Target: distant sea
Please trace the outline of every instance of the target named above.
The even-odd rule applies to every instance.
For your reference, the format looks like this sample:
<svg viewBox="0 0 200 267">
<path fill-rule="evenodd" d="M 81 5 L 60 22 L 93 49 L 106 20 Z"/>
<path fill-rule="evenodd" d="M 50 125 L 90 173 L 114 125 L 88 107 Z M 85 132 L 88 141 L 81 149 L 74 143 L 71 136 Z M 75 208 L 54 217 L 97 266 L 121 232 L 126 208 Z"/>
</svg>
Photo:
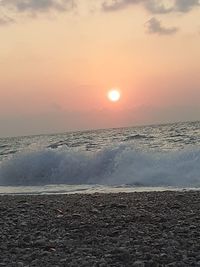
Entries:
<svg viewBox="0 0 200 267">
<path fill-rule="evenodd" d="M 187 122 L 185 123 L 180 123 L 124 128 L 76 132 L 58 134 L 5 138 L 0 138 L 0 194 L 51 194 L 74 193 L 113 192 L 125 191 L 126 192 L 136 191 L 167 190 L 200 189 L 200 122 Z"/>
</svg>

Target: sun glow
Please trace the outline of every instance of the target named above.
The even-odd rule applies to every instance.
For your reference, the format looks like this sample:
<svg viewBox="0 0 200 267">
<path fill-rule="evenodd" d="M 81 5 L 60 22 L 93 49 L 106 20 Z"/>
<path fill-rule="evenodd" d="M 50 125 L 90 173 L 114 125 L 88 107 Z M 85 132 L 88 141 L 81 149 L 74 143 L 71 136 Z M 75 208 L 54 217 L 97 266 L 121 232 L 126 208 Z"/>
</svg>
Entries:
<svg viewBox="0 0 200 267">
<path fill-rule="evenodd" d="M 109 91 L 108 94 L 108 99 L 113 102 L 116 102 L 120 100 L 121 96 L 121 94 L 119 90 L 117 89 L 113 89 Z"/>
</svg>

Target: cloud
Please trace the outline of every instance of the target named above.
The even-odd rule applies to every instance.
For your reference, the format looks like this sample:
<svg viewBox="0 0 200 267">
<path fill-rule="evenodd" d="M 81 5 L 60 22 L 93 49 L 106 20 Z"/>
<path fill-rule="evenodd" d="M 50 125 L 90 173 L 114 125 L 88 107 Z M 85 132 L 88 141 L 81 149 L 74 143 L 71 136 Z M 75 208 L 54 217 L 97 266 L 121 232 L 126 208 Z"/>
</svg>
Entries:
<svg viewBox="0 0 200 267">
<path fill-rule="evenodd" d="M 152 34 L 166 35 L 170 35 L 175 34 L 178 30 L 178 28 L 176 27 L 167 27 L 169 28 L 162 26 L 160 21 L 153 17 L 152 19 L 151 17 L 151 19 L 147 21 L 146 25 L 147 25 L 148 32 Z"/>
<path fill-rule="evenodd" d="M 116 11 L 124 8 L 128 6 L 128 5 L 141 3 L 145 1 L 143 0 L 115 0 L 111 1 L 107 1 L 103 2 L 102 7 L 103 11 L 109 12 L 110 11 Z"/>
<path fill-rule="evenodd" d="M 130 5 L 138 4 L 142 4 L 145 8 L 148 11 L 153 14 L 164 14 L 174 12 L 180 12 L 185 13 L 196 7 L 200 6 L 200 1 L 198 0 L 112 0 L 108 0 L 103 2 L 102 7 L 103 11 L 107 12 L 112 11 L 116 11 L 125 8 Z"/>
<path fill-rule="evenodd" d="M 190 11 L 195 8 L 198 8 L 200 5 L 200 0 L 105 0 L 102 4 L 102 10 L 105 12 L 111 12 L 118 11 L 132 5 L 142 5 L 145 10 L 154 15 L 160 14 L 179 13 L 186 13 Z M 151 18 L 146 24 L 148 29 L 148 32 L 152 34 L 155 33 L 161 35 L 171 35 L 176 33 L 179 29 L 176 27 L 166 27 L 162 26 L 160 21 L 155 18 Z"/>
<path fill-rule="evenodd" d="M 0 7 L 6 8 L 10 8 L 15 10 L 19 12 L 33 12 L 31 13 L 40 12 L 45 12 L 51 10 L 61 11 L 65 11 L 70 8 L 72 8 L 75 4 L 74 5 L 74 0 L 1 0 L 0 3 Z"/>
<path fill-rule="evenodd" d="M 155 14 L 164 14 L 168 13 L 173 12 L 175 8 L 174 4 L 174 0 L 172 1 L 168 1 L 164 0 L 160 1 L 154 0 L 150 0 L 148 1 L 144 1 L 145 3 L 145 7 L 150 13 Z"/>
<path fill-rule="evenodd" d="M 200 6 L 200 1 L 198 0 L 157 0 L 153 0 L 145 1 L 146 0 L 142 1 L 144 2 L 145 8 L 153 14 L 164 14 L 173 12 L 177 12 L 186 13 L 193 9 L 194 8 Z"/>
<path fill-rule="evenodd" d="M 146 10 L 152 14 L 163 14 L 173 12 L 181 12 L 185 13 L 196 7 L 200 6 L 200 0 L 99 0 L 102 1 L 102 10 L 106 12 L 120 10 L 127 7 L 127 6 L 139 4 L 143 5 Z M 60 12 L 69 10 L 80 4 L 80 0 L 0 0 L 0 8 L 10 9 L 19 12 L 27 12 L 34 13 L 43 12 L 47 12 L 51 10 L 55 10 Z M 88 0 L 89 3 L 92 0 Z"/>
<path fill-rule="evenodd" d="M 198 0 L 176 0 L 175 3 L 175 7 L 177 11 L 182 12 L 187 12 L 191 10 L 192 8 L 196 6 L 196 7 L 200 6 L 200 1 Z"/>
<path fill-rule="evenodd" d="M 0 26 L 5 26 L 10 24 L 15 23 L 15 20 L 7 16 L 3 15 L 4 16 L 0 16 Z"/>
</svg>

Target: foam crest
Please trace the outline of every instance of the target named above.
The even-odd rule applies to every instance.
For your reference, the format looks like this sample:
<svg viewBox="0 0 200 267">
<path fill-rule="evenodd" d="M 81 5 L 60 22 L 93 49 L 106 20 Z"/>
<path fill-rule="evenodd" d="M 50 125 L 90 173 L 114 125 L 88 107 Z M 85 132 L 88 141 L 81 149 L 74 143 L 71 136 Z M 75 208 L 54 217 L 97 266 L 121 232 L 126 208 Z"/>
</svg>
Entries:
<svg viewBox="0 0 200 267">
<path fill-rule="evenodd" d="M 92 152 L 82 152 L 51 150 L 36 151 L 34 152 L 17 154 L 11 159 L 3 162 L 0 166 L 0 185 L 34 185 L 57 184 L 91 184 L 114 185 L 122 185 L 163 186 L 196 187 L 200 186 L 200 150 L 184 150 L 173 152 L 144 152 L 129 148 L 128 146 L 117 146 L 119 147 L 109 148 L 96 153 Z"/>
</svg>

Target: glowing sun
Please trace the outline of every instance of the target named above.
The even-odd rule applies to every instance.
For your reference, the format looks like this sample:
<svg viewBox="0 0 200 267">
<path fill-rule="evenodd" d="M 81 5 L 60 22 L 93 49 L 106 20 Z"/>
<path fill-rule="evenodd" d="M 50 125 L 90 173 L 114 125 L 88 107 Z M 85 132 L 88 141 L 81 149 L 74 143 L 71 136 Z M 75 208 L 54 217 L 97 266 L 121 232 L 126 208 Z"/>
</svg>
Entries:
<svg viewBox="0 0 200 267">
<path fill-rule="evenodd" d="M 120 100 L 121 96 L 121 94 L 119 90 L 117 89 L 113 89 L 109 91 L 107 95 L 109 100 L 113 102 L 116 102 Z"/>
</svg>

